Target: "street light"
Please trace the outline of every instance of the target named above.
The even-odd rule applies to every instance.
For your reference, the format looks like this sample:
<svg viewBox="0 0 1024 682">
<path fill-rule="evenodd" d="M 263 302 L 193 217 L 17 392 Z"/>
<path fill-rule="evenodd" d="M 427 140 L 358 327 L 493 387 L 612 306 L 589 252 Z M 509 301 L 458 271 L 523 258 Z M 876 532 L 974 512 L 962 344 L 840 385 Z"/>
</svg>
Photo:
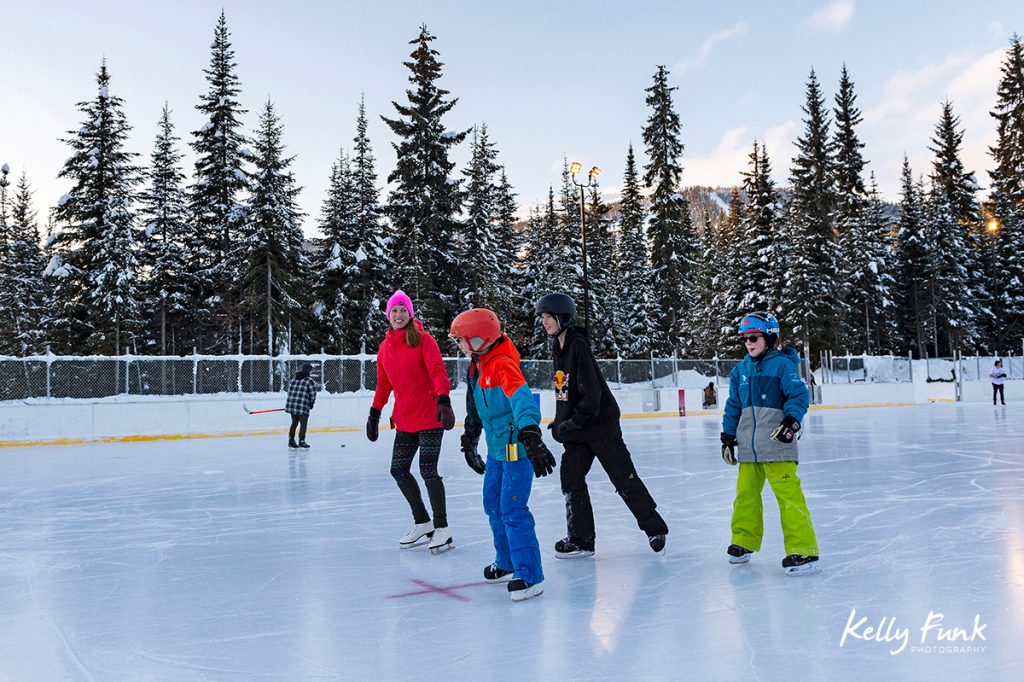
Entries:
<svg viewBox="0 0 1024 682">
<path fill-rule="evenodd" d="M 584 328 L 589 332 L 589 293 L 588 266 L 585 218 L 585 201 L 584 190 L 594 184 L 601 171 L 597 166 L 592 167 L 588 174 L 588 180 L 586 185 L 576 181 L 576 176 L 582 169 L 582 164 L 574 160 L 570 167 L 570 173 L 574 185 L 579 188 L 580 196 L 580 210 L 581 232 L 583 264 L 584 309 Z"/>
</svg>

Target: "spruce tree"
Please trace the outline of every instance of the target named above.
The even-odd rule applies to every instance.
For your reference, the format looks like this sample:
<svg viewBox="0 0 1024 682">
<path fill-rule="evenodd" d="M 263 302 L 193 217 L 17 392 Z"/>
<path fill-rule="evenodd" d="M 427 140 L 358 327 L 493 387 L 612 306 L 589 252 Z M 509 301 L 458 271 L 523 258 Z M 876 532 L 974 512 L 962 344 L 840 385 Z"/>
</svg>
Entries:
<svg viewBox="0 0 1024 682">
<path fill-rule="evenodd" d="M 670 355 L 678 351 L 689 352 L 693 345 L 687 331 L 698 320 L 686 314 L 695 310 L 693 295 L 695 270 L 699 254 L 697 237 L 692 222 L 688 203 L 681 193 L 680 185 L 682 174 L 681 158 L 684 150 L 680 137 L 680 120 L 673 107 L 672 92 L 678 88 L 668 86 L 668 70 L 663 66 L 658 66 L 651 86 L 646 89 L 646 103 L 651 110 L 643 130 L 648 162 L 644 167 L 644 184 L 652 189 L 648 231 L 650 235 L 654 300 L 659 309 L 654 340 L 656 354 Z"/>
<path fill-rule="evenodd" d="M 630 359 L 647 359 L 652 351 L 653 328 L 651 318 L 653 299 L 653 290 L 647 236 L 645 230 L 645 213 L 633 149 L 630 144 L 627 157 L 620 212 L 618 254 L 618 268 L 619 272 L 617 297 L 619 302 L 620 336 L 618 340 L 621 356 Z"/>
<path fill-rule="evenodd" d="M 516 268 L 518 272 L 517 277 L 521 287 L 521 296 L 510 309 L 516 311 L 513 325 L 505 325 L 514 329 L 512 336 L 524 356 L 539 358 L 547 356 L 546 336 L 535 318 L 535 304 L 540 297 L 549 291 L 545 284 L 547 260 L 545 255 L 547 248 L 543 217 L 539 209 L 535 206 L 530 209 L 524 232 L 520 238 Z M 549 200 L 553 208 L 552 190 L 549 186 Z"/>
<path fill-rule="evenodd" d="M 845 288 L 855 293 L 849 294 L 847 299 L 850 303 L 849 317 L 850 341 L 854 349 L 870 354 L 879 354 L 893 349 L 897 336 L 895 324 L 895 282 L 893 271 L 891 228 L 879 193 L 875 176 L 871 173 L 867 197 L 859 230 L 860 242 L 849 263 L 852 276 L 847 280 Z M 859 346 L 854 341 L 864 339 Z"/>
<path fill-rule="evenodd" d="M 998 251 L 996 276 L 989 284 L 989 289 L 995 292 L 993 299 L 998 308 L 993 311 L 998 321 L 995 325 L 992 344 L 999 348 L 1006 340 L 1021 336 L 1024 331 L 1024 171 L 1024 60 L 1024 45 L 1018 35 L 1014 34 L 1001 67 L 1002 74 L 997 91 L 997 102 L 991 114 L 997 121 L 997 142 L 990 150 L 996 167 L 991 171 L 991 202 L 994 218 L 992 222 Z"/>
<path fill-rule="evenodd" d="M 708 336 L 705 348 L 706 355 L 717 357 L 723 352 L 729 357 L 740 352 L 735 340 L 738 324 L 745 312 L 741 306 L 749 282 L 740 269 L 741 252 L 746 248 L 742 241 L 743 233 L 741 229 L 746 220 L 746 212 L 740 188 L 734 187 L 731 192 L 727 215 L 706 246 L 704 260 L 708 267 L 710 297 L 708 307 L 709 318 L 706 323 Z M 760 157 L 754 155 L 751 161 Z"/>
<path fill-rule="evenodd" d="M 364 299 L 354 298 L 353 283 L 358 275 L 360 251 L 359 236 L 355 229 L 356 197 L 350 160 L 342 149 L 337 160 L 332 164 L 328 192 L 322 204 L 319 226 L 324 238 L 312 258 L 313 271 L 316 277 L 313 312 L 319 327 L 319 345 L 334 353 L 347 354 L 360 352 L 361 348 L 357 345 L 361 337 L 359 324 L 349 316 Z"/>
<path fill-rule="evenodd" d="M 254 168 L 250 203 L 246 212 L 250 220 L 236 246 L 233 260 L 243 265 L 238 288 L 241 315 L 250 323 L 250 335 L 266 346 L 269 355 L 278 352 L 303 352 L 311 350 L 307 309 L 307 293 L 313 278 L 303 246 L 302 213 L 295 200 L 302 189 L 296 185 L 291 166 L 295 157 L 284 157 L 283 126 L 272 103 L 268 100 L 259 118 L 259 128 L 254 136 L 252 157 Z"/>
<path fill-rule="evenodd" d="M 466 216 L 460 260 L 463 266 L 465 290 L 462 299 L 467 307 L 483 307 L 498 310 L 499 282 L 502 278 L 503 263 L 499 254 L 497 228 L 494 222 L 496 211 L 496 189 L 494 183 L 494 176 L 498 169 L 496 161 L 497 152 L 488 138 L 486 124 L 473 128 L 470 151 L 470 161 L 464 171 L 466 194 Z"/>
<path fill-rule="evenodd" d="M 45 265 L 41 247 L 36 212 L 32 204 L 32 192 L 26 175 L 23 171 L 18 182 L 11 207 L 7 235 L 7 259 L 4 268 L 4 280 L 11 288 L 11 298 L 6 300 L 12 314 L 4 322 L 4 336 L 11 335 L 13 343 L 4 352 L 20 355 L 38 354 L 45 351 L 44 321 L 47 315 L 46 300 L 42 275 Z"/>
<path fill-rule="evenodd" d="M 930 247 L 922 194 L 919 183 L 915 182 L 908 159 L 904 157 L 902 169 L 900 211 L 894 252 L 895 260 L 895 277 L 898 308 L 901 312 L 900 323 L 901 335 L 911 350 L 920 358 L 926 353 L 927 326 L 931 311 L 928 282 L 931 275 Z"/>
<path fill-rule="evenodd" d="M 583 236 L 580 220 L 581 200 L 580 188 L 575 185 L 570 172 L 570 163 L 563 157 L 562 182 L 559 194 L 558 224 L 553 233 L 551 242 L 552 248 L 554 275 L 550 283 L 552 290 L 565 294 L 574 299 L 578 309 L 578 326 L 589 325 L 593 319 L 593 311 L 588 309 L 589 303 L 589 282 L 586 293 L 584 289 Z M 588 262 L 590 258 L 589 244 L 587 250 Z"/>
<path fill-rule="evenodd" d="M 495 230 L 495 246 L 498 259 L 498 273 L 494 298 L 498 310 L 511 311 L 517 308 L 517 299 L 520 295 L 519 271 L 515 265 L 521 239 L 516 233 L 517 212 L 516 195 L 508 179 L 505 168 L 501 167 L 498 176 L 498 180 L 494 188 L 495 193 L 492 219 Z"/>
<path fill-rule="evenodd" d="M 774 310 L 779 301 L 782 290 L 781 270 L 783 262 L 779 252 L 779 232 L 781 224 L 779 209 L 779 199 L 772 180 L 770 162 L 765 145 L 755 142 L 750 156 L 750 171 L 744 173 L 743 193 L 747 196 L 747 203 L 738 227 L 737 238 L 739 247 L 734 254 L 735 272 L 741 273 L 745 281 L 743 292 L 733 313 L 731 328 L 735 329 L 745 313 L 756 310 Z"/>
<path fill-rule="evenodd" d="M 62 229 L 53 236 L 56 261 L 51 261 L 51 273 L 65 274 L 59 283 L 53 321 L 56 345 L 62 352 L 120 354 L 134 338 L 140 318 L 137 249 L 138 236 L 133 209 L 137 186 L 141 181 L 134 154 L 125 150 L 130 127 L 123 112 L 123 100 L 109 93 L 110 76 L 104 60 L 97 75 L 98 94 L 94 100 L 80 102 L 77 107 L 85 117 L 82 125 L 64 140 L 73 150 L 58 176 L 72 182 L 72 188 L 59 202 L 54 214 Z"/>
<path fill-rule="evenodd" d="M 589 301 L 591 317 L 591 343 L 596 356 L 613 359 L 617 354 L 614 331 L 615 323 L 615 312 L 618 308 L 612 285 L 615 242 L 615 236 L 612 230 L 612 222 L 608 215 L 608 208 L 603 202 L 598 181 L 594 179 L 589 189 L 586 210 L 587 229 L 588 233 Z"/>
<path fill-rule="evenodd" d="M 792 335 L 810 344 L 816 350 L 833 347 L 837 341 L 835 331 L 838 290 L 836 276 L 838 256 L 833 231 L 835 201 L 833 156 L 829 136 L 830 120 L 816 76 L 812 69 L 808 81 L 804 114 L 805 130 L 796 142 L 797 155 L 793 160 L 790 175 L 792 195 L 788 208 L 786 232 L 789 248 L 787 259 L 788 268 L 784 299 L 779 307 L 780 321 L 791 330 Z"/>
<path fill-rule="evenodd" d="M 398 162 L 387 181 L 395 185 L 389 196 L 389 210 L 392 226 L 392 256 L 399 285 L 416 300 L 418 315 L 430 329 L 446 329 L 464 303 L 459 297 L 462 289 L 457 249 L 461 232 L 458 216 L 462 206 L 463 194 L 459 181 L 452 176 L 454 164 L 449 158 L 449 151 L 466 137 L 469 131 L 447 131 L 441 117 L 452 109 L 458 100 L 445 98 L 451 93 L 438 86 L 442 65 L 430 43 L 436 39 L 423 24 L 417 38 L 409 42 L 416 48 L 405 65 L 410 71 L 409 81 L 414 87 L 406 91 L 408 104 L 392 102 L 399 116 L 393 119 L 381 117 L 400 139 L 394 146 Z"/>
<path fill-rule="evenodd" d="M 147 274 L 144 285 L 146 303 L 144 315 L 151 323 L 152 331 L 161 355 L 178 350 L 169 340 L 180 337 L 181 327 L 200 322 L 191 316 L 194 305 L 190 295 L 196 289 L 190 279 L 189 262 L 196 254 L 191 252 L 193 229 L 189 222 L 183 185 L 185 178 L 180 166 L 183 155 L 175 146 L 179 139 L 174 133 L 169 106 L 165 103 L 158 126 L 159 131 L 155 141 L 148 172 L 149 186 L 140 196 L 140 218 L 145 229 L 141 259 Z"/>
<path fill-rule="evenodd" d="M 206 120 L 201 128 L 193 132 L 192 148 L 196 156 L 192 186 L 190 190 L 190 208 L 196 246 L 189 275 L 194 287 L 190 295 L 199 315 L 208 320 L 221 319 L 209 331 L 212 337 L 196 339 L 197 343 L 212 350 L 232 350 L 231 338 L 235 331 L 238 302 L 230 297 L 244 264 L 233 260 L 231 255 L 240 253 L 235 247 L 247 221 L 244 203 L 250 180 L 245 167 L 249 153 L 240 118 L 247 112 L 238 102 L 240 85 L 225 16 L 222 10 L 215 31 L 209 68 L 204 69 L 209 87 L 196 107 Z"/>
</svg>

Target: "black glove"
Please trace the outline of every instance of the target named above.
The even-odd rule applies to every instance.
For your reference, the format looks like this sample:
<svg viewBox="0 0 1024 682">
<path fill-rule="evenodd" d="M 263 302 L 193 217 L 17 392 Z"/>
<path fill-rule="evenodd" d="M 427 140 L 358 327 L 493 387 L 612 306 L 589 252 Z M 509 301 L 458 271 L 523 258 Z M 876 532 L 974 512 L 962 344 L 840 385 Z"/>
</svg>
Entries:
<svg viewBox="0 0 1024 682">
<path fill-rule="evenodd" d="M 367 437 L 371 442 L 375 442 L 378 438 L 379 434 L 379 423 L 381 415 L 381 411 L 372 407 L 371 406 L 366 425 L 366 433 Z"/>
<path fill-rule="evenodd" d="M 721 452 L 723 461 L 731 465 L 735 465 L 739 462 L 736 457 L 736 449 L 738 442 L 735 436 L 722 432 L 720 435 L 722 446 Z"/>
<path fill-rule="evenodd" d="M 535 473 L 535 477 L 542 477 L 552 473 L 556 464 L 554 456 L 543 442 L 539 427 L 534 424 L 521 428 L 518 435 L 519 442 L 524 446 Z"/>
<path fill-rule="evenodd" d="M 451 405 L 450 397 L 447 395 L 439 395 L 437 398 L 437 404 L 436 419 L 441 423 L 443 430 L 450 430 L 454 428 L 455 422 L 455 415 Z"/>
<path fill-rule="evenodd" d="M 485 473 L 485 463 L 477 452 L 478 443 L 479 439 L 464 433 L 461 437 L 461 450 L 465 457 L 468 466 L 476 473 L 482 475 Z"/>
<path fill-rule="evenodd" d="M 799 422 L 793 416 L 785 415 L 781 422 L 771 433 L 771 438 L 779 442 L 788 444 L 793 442 L 801 427 Z"/>
</svg>

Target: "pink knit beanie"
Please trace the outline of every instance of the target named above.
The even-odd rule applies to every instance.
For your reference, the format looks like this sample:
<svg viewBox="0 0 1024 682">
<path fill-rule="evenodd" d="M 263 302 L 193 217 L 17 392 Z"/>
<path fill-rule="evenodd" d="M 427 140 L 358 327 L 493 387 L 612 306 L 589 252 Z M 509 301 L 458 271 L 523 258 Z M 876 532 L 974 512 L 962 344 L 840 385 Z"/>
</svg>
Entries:
<svg viewBox="0 0 1024 682">
<path fill-rule="evenodd" d="M 407 309 L 411 317 L 415 317 L 413 303 L 407 294 L 401 290 L 397 290 L 388 300 L 386 306 L 386 313 L 389 317 L 391 309 L 397 305 L 402 305 Z"/>
</svg>

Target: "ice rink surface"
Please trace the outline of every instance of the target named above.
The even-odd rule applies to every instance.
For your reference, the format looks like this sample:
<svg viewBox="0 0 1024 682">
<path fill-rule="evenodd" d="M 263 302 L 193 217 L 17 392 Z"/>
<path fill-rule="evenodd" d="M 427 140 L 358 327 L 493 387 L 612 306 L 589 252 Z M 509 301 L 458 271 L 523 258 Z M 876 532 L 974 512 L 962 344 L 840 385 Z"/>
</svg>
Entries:
<svg viewBox="0 0 1024 682">
<path fill-rule="evenodd" d="M 531 500 L 542 548 L 547 591 L 537 599 L 513 605 L 503 585 L 481 585 L 481 569 L 495 558 L 480 498 L 481 478 L 464 465 L 456 432 L 446 435 L 440 468 L 448 489 L 448 514 L 457 549 L 441 556 L 398 548 L 397 541 L 411 526 L 411 514 L 389 475 L 391 432 L 371 446 L 360 434 L 311 434 L 312 451 L 288 452 L 283 436 L 0 450 L 0 680 L 716 680 L 1019 679 L 1024 663 L 1024 431 L 1020 406 L 939 405 L 814 411 L 806 418 L 799 471 L 822 549 L 821 575 L 795 578 L 782 573 L 783 548 L 775 498 L 765 489 L 766 539 L 762 549 L 747 566 L 730 567 L 725 558 L 736 470 L 719 459 L 719 417 L 625 419 L 625 440 L 671 529 L 666 556 L 656 557 L 598 466 L 589 475 L 597 522 L 597 556 L 588 560 L 555 560 L 552 544 L 564 534 L 564 508 L 557 475 L 535 481 Z"/>
</svg>

